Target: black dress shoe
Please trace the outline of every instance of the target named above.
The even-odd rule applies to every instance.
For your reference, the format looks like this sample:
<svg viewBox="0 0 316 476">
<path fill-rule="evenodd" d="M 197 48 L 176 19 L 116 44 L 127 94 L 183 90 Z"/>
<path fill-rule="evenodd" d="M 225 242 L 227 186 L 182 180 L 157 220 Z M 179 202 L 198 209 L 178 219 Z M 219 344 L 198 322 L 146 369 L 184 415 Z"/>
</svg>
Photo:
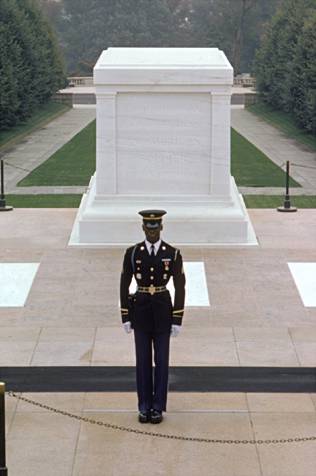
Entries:
<svg viewBox="0 0 316 476">
<path fill-rule="evenodd" d="M 138 417 L 139 422 L 142 423 L 148 423 L 150 420 L 150 411 L 144 412 L 140 411 Z"/>
<path fill-rule="evenodd" d="M 159 422 L 160 424 L 163 419 L 162 412 L 154 409 L 151 413 L 150 418 L 151 423 L 158 424 Z"/>
</svg>

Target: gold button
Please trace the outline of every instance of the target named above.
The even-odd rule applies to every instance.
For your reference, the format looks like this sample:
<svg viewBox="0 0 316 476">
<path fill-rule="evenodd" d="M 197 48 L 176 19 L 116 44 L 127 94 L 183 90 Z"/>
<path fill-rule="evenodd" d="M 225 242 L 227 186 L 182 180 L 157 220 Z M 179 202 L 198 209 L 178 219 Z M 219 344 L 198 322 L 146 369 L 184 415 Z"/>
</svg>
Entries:
<svg viewBox="0 0 316 476">
<path fill-rule="evenodd" d="M 152 267 L 151 266 L 150 271 L 154 271 L 154 268 Z"/>
<path fill-rule="evenodd" d="M 150 276 L 150 279 L 153 280 L 154 278 L 154 276 Z"/>
</svg>

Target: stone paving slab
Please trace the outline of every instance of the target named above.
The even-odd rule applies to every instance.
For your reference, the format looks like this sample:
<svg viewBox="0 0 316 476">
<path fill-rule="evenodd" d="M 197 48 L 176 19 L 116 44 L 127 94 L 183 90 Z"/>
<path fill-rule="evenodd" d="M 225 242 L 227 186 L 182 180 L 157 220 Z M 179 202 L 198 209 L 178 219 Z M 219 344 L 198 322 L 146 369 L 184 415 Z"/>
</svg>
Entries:
<svg viewBox="0 0 316 476">
<path fill-rule="evenodd" d="M 7 396 L 7 408 L 11 410 L 7 420 L 7 464 L 10 476 L 30 475 L 35 476 L 50 475 L 69 476 L 82 475 L 89 476 L 149 474 L 155 476 L 166 474 L 173 476 L 187 475 L 260 476 L 313 476 L 316 462 L 315 442 L 268 445 L 226 445 L 178 441 L 112 430 L 71 419 L 28 404 Z M 315 394 L 261 394 L 221 393 L 199 394 L 169 393 L 168 411 L 162 424 L 158 426 L 138 424 L 135 408 L 136 399 L 134 394 L 121 393 L 53 394 L 38 393 L 25 395 L 38 402 L 103 422 L 117 424 L 136 429 L 161 433 L 221 439 L 274 439 L 314 436 L 316 432 L 316 419 Z"/>
<path fill-rule="evenodd" d="M 182 247 L 184 261 L 204 261 L 211 306 L 201 308 L 187 307 L 181 338 L 172 340 L 171 365 L 274 366 L 316 366 L 316 308 L 305 308 L 288 267 L 288 262 L 316 262 L 316 210 L 300 210 L 295 214 L 284 215 L 273 210 L 249 210 L 261 246 L 250 249 L 246 247 L 204 248 Z M 118 292 L 123 248 L 75 249 L 66 247 L 76 213 L 75 209 L 18 209 L 0 216 L 0 262 L 39 262 L 40 266 L 25 304 L 24 308 L 0 308 L 0 365 L 134 365 L 133 338 L 122 331 L 118 309 Z"/>
</svg>

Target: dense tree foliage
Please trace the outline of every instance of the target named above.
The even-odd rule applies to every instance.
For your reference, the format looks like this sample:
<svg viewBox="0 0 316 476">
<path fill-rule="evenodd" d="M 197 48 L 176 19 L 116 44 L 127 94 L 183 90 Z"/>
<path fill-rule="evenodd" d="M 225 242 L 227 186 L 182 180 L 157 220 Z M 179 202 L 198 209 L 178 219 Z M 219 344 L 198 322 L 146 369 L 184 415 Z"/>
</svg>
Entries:
<svg viewBox="0 0 316 476">
<path fill-rule="evenodd" d="M 92 68 L 101 51 L 110 46 L 166 46 L 218 47 L 224 51 L 234 66 L 236 74 L 242 71 L 249 71 L 254 57 L 254 53 L 259 44 L 262 31 L 281 0 L 134 0 L 129 2 L 125 0 L 87 0 L 39 0 L 46 14 L 58 32 L 61 46 L 63 47 L 70 74 L 91 74 Z"/>
<path fill-rule="evenodd" d="M 51 95 L 65 83 L 63 64 L 59 54 L 56 40 L 47 22 L 43 17 L 35 0 L 0 0 L 0 125 L 0 129 L 6 129 L 26 119 L 38 105 L 47 102 Z"/>
<path fill-rule="evenodd" d="M 266 22 L 270 19 L 280 1 L 281 0 L 192 0 L 189 15 L 189 28 L 193 46 L 215 46 L 223 49 L 234 67 L 235 74 L 251 70 L 252 63 L 256 48 L 259 46 L 261 34 Z"/>
<path fill-rule="evenodd" d="M 315 18 L 316 12 L 316 0 L 283 0 L 281 7 L 273 18 L 267 30 L 256 56 L 255 71 L 257 82 L 257 88 L 263 101 L 278 109 L 293 113 L 301 125 L 308 130 L 316 132 L 315 122 L 316 110 L 316 22 Z"/>
<path fill-rule="evenodd" d="M 305 20 L 302 33 L 299 38 L 293 62 L 292 77 L 293 105 L 293 112 L 302 126 L 310 132 L 316 135 L 316 10 L 309 14 Z"/>
<path fill-rule="evenodd" d="M 101 51 L 109 46 L 169 46 L 173 29 L 173 19 L 166 0 L 134 0 L 130 3 L 123 0 L 90 0 L 88 9 L 86 0 L 64 0 L 63 4 L 64 8 L 62 19 L 59 25 L 63 42 L 65 46 L 65 53 L 70 72 L 78 69 L 82 71 L 90 71 Z"/>
</svg>

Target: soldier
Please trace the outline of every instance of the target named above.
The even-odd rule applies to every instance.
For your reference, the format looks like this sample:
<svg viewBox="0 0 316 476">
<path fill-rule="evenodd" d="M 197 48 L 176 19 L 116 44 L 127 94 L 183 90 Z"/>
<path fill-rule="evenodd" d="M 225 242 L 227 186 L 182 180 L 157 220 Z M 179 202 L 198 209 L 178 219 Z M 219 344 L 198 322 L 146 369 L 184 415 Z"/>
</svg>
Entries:
<svg viewBox="0 0 316 476">
<path fill-rule="evenodd" d="M 121 312 L 123 325 L 127 333 L 134 332 L 136 355 L 136 377 L 139 414 L 138 418 L 140 423 L 159 423 L 163 420 L 162 412 L 166 410 L 168 383 L 169 349 L 170 335 L 176 337 L 180 330 L 184 310 L 185 292 L 185 278 L 180 251 L 160 239 L 160 233 L 163 228 L 162 217 L 167 213 L 162 210 L 146 210 L 138 212 L 143 218 L 142 228 L 147 238 L 143 241 L 127 249 L 124 258 L 120 287 Z M 173 277 L 175 292 L 174 305 L 171 298 L 166 286 L 171 276 Z M 129 287 L 134 274 L 137 284 L 137 289 L 135 295 L 129 295 Z M 153 375 L 152 360 L 153 350 L 154 354 L 155 369 Z"/>
</svg>

